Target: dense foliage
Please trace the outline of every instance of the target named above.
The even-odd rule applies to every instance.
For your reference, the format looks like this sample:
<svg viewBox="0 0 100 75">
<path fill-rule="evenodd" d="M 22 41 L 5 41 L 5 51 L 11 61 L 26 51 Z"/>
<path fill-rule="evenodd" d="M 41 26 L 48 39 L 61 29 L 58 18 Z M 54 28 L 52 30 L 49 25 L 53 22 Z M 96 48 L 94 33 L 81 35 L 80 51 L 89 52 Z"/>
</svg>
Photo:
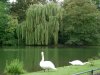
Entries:
<svg viewBox="0 0 100 75">
<path fill-rule="evenodd" d="M 64 44 L 73 45 L 89 45 L 96 44 L 98 41 L 100 34 L 99 35 L 100 25 L 100 13 L 97 9 L 94 3 L 90 0 L 89 1 L 87 0 L 69 0 L 71 1 L 66 1 L 64 5 L 65 12 L 63 22 L 63 29 L 61 30 L 62 32 L 60 33 L 63 33 L 62 36 L 61 42 L 63 38 L 63 42 Z"/>
<path fill-rule="evenodd" d="M 58 3 L 57 5 L 56 0 L 53 0 L 55 3 L 49 2 L 48 4 L 47 0 L 17 0 L 17 2 L 16 3 L 8 4 L 7 5 L 6 0 L 2 1 L 1 3 L 0 1 L 0 45 L 16 45 L 16 44 L 20 45 L 24 44 L 25 45 L 51 45 L 51 44 L 55 45 L 59 44 L 70 45 L 96 45 L 100 43 L 100 12 L 99 7 L 100 3 L 99 0 L 65 0 L 64 3 L 61 4 L 61 7 Z M 11 13 L 6 13 L 9 12 Z"/>
<path fill-rule="evenodd" d="M 100 0 L 93 0 L 95 3 L 98 9 L 100 9 Z"/>
<path fill-rule="evenodd" d="M 18 27 L 22 30 L 25 30 L 23 31 L 22 31 L 22 36 L 24 36 L 26 46 L 27 45 L 47 45 L 52 42 L 52 43 L 56 45 L 58 43 L 58 39 L 59 25 L 59 20 L 60 20 L 62 16 L 62 12 L 61 7 L 53 3 L 49 3 L 51 4 L 44 4 L 46 5 L 39 4 L 31 5 L 27 12 L 26 22 L 25 26 L 22 27 L 22 24 L 21 27 Z M 21 31 L 18 33 L 19 35 L 21 32 Z"/>
<path fill-rule="evenodd" d="M 16 28 L 16 25 L 18 25 L 18 21 L 17 20 L 14 16 L 8 15 L 8 11 L 7 8 L 8 8 L 6 3 L 4 2 L 0 2 L 0 45 L 7 45 L 5 44 L 10 45 L 15 45 L 17 42 L 17 37 L 15 32 Z"/>
<path fill-rule="evenodd" d="M 8 17 L 7 15 L 8 19 L 6 31 L 5 40 L 3 44 L 6 45 L 17 45 L 17 41 L 16 28 L 18 24 L 18 21 L 16 16 L 8 15 Z"/>
<path fill-rule="evenodd" d="M 16 14 L 18 17 L 19 24 L 20 23 L 25 20 L 26 16 L 26 11 L 29 7 L 29 6 L 33 4 L 37 4 L 42 3 L 40 4 L 45 4 L 49 1 L 47 0 L 17 0 L 17 2 L 15 3 L 9 4 L 10 6 L 10 14 Z M 56 0 L 49 0 L 52 1 L 56 2 Z"/>
<path fill-rule="evenodd" d="M 0 0 L 2 2 L 7 2 L 7 0 Z"/>
<path fill-rule="evenodd" d="M 40 2 L 44 4 L 46 1 L 47 0 L 17 0 L 17 2 L 15 3 L 10 4 L 10 14 L 15 14 L 19 17 L 17 17 L 19 22 L 20 23 L 25 20 L 26 16 L 25 11 L 26 13 L 27 8 L 32 4 L 36 4 Z"/>
<path fill-rule="evenodd" d="M 6 11 L 5 9 L 6 7 L 5 3 L 1 2 L 0 3 L 0 44 L 3 44 L 3 42 L 5 39 L 6 32 L 5 31 L 7 27 L 7 23 L 8 21 Z"/>
</svg>

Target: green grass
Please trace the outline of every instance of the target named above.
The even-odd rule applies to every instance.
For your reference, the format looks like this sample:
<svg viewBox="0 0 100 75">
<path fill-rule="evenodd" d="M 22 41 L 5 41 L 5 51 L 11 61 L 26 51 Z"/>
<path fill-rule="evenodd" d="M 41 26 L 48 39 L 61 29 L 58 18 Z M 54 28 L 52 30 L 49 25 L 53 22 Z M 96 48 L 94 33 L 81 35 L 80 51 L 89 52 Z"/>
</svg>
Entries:
<svg viewBox="0 0 100 75">
<path fill-rule="evenodd" d="M 73 75 L 73 74 L 85 71 L 93 69 L 100 68 L 100 58 L 99 60 L 95 60 L 91 62 L 95 65 L 94 66 L 90 66 L 90 64 L 88 64 L 81 66 L 77 66 L 69 65 L 71 66 L 58 67 L 56 71 L 52 71 L 52 70 L 44 72 L 45 71 L 32 72 L 33 73 L 22 74 L 25 75 Z M 100 73 L 100 70 L 99 71 Z M 83 74 L 82 73 L 82 75 L 83 75 Z"/>
</svg>

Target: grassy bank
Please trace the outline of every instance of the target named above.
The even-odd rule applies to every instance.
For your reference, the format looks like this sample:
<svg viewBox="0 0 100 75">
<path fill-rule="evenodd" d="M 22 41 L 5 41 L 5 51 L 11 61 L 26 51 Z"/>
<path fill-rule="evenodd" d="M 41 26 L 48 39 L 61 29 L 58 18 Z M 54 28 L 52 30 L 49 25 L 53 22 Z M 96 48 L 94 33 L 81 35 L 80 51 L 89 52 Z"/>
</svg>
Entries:
<svg viewBox="0 0 100 75">
<path fill-rule="evenodd" d="M 74 66 L 72 65 L 70 66 L 58 67 L 56 71 L 52 71 L 52 70 L 44 72 L 45 71 L 32 72 L 33 73 L 22 74 L 25 75 L 72 75 L 76 73 L 78 73 L 84 71 L 90 70 L 93 69 L 100 68 L 100 59 L 98 60 L 96 60 L 92 61 L 92 64 L 88 64 L 81 66 Z M 99 71 L 100 73 L 100 70 L 98 70 Z M 83 74 L 82 73 L 82 75 L 83 75 Z"/>
</svg>

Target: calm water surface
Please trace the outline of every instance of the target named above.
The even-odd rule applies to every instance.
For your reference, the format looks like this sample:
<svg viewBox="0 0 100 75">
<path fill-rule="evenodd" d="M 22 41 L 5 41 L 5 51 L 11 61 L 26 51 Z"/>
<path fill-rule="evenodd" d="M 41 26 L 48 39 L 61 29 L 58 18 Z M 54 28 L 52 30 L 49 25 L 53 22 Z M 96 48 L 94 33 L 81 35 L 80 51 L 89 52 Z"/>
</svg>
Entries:
<svg viewBox="0 0 100 75">
<path fill-rule="evenodd" d="M 82 61 L 86 61 L 91 58 L 98 57 L 100 54 L 100 47 L 90 47 L 86 48 L 88 47 L 78 48 L 56 48 L 40 47 L 33 47 L 27 46 L 29 47 L 4 47 L 0 48 L 0 74 L 3 73 L 6 62 L 7 61 L 12 61 L 10 60 L 15 59 L 17 58 L 21 60 L 21 62 L 22 60 L 24 64 L 24 68 L 28 71 L 31 72 L 41 70 L 40 66 L 39 68 L 39 63 L 41 59 L 41 54 L 40 56 L 41 51 L 44 51 L 45 60 L 49 60 L 53 62 L 55 65 L 57 67 L 71 65 L 67 62 L 74 60 L 78 60 L 77 59 Z"/>
</svg>

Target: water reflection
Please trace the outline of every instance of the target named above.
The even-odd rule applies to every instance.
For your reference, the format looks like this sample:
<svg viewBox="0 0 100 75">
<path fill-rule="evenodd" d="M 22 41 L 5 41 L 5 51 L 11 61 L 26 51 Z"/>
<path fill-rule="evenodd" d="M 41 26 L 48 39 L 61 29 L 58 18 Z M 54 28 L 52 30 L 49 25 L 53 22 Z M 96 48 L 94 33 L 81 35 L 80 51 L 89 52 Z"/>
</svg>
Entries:
<svg viewBox="0 0 100 75">
<path fill-rule="evenodd" d="M 3 64 L 1 65 L 0 66 L 0 73 L 3 72 L 5 65 L 6 61 L 9 60 L 9 61 L 16 58 L 21 59 L 19 60 L 23 61 L 25 68 L 28 71 L 37 71 L 42 69 L 39 67 L 39 63 L 41 59 L 41 51 L 44 51 L 44 54 L 45 60 L 49 60 L 53 62 L 57 67 L 61 66 L 65 66 L 70 64 L 68 62 L 73 60 L 77 60 L 77 59 L 82 61 L 86 61 L 90 58 L 92 58 L 98 56 L 99 56 L 100 52 L 100 46 L 99 48 L 97 47 L 79 48 L 56 48 L 40 47 L 33 47 L 27 46 L 29 47 L 19 48 L 14 48 L 10 47 L 0 48 L 0 64 Z"/>
</svg>

